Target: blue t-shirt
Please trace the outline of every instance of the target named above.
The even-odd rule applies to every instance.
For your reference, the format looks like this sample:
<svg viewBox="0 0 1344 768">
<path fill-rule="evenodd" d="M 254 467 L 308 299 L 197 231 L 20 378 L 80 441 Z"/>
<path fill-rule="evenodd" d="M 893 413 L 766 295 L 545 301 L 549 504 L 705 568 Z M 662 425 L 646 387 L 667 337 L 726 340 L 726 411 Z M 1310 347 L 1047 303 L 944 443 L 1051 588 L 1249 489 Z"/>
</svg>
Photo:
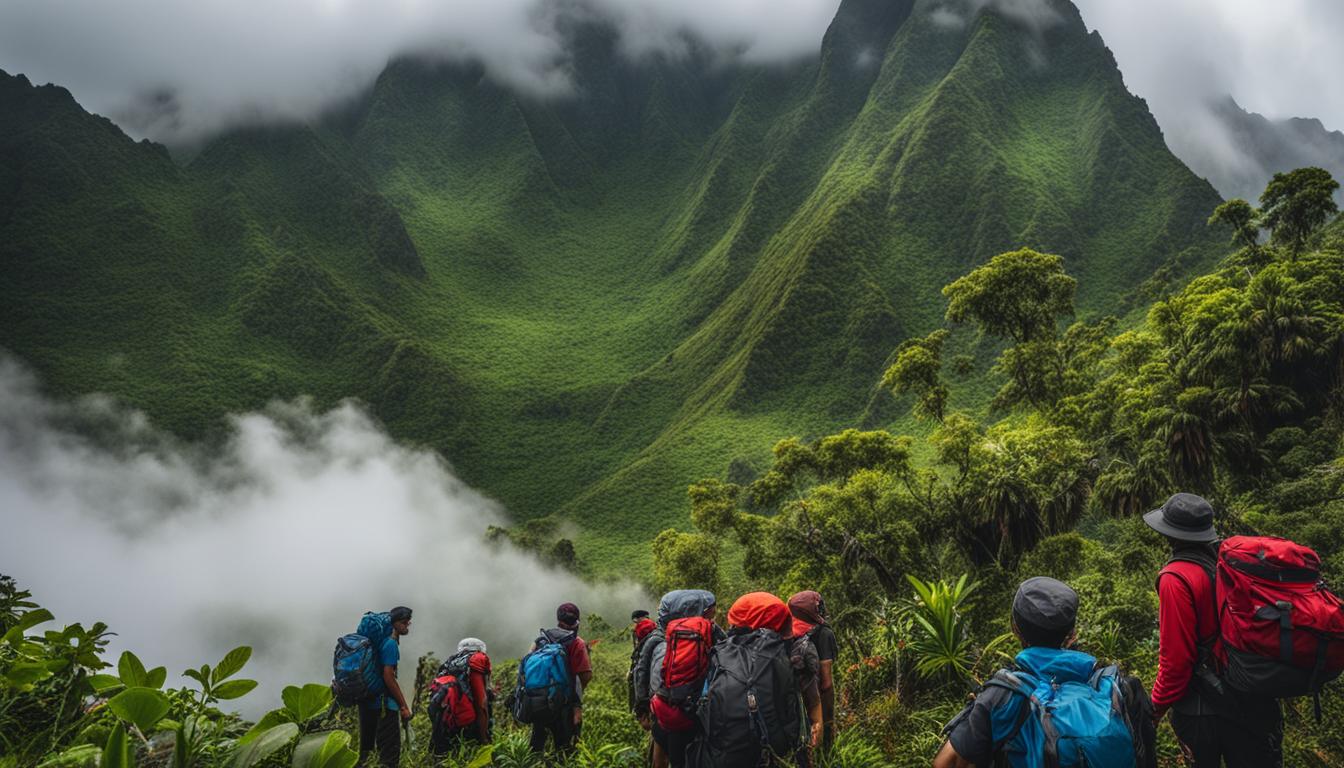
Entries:
<svg viewBox="0 0 1344 768">
<path fill-rule="evenodd" d="M 388 637 L 384 641 L 379 651 L 379 661 L 382 666 L 392 666 L 395 673 L 400 657 L 399 644 L 394 638 Z M 387 690 L 381 674 L 382 670 L 380 666 L 377 689 L 374 693 L 384 702 L 383 706 L 392 711 L 399 711 L 396 699 L 387 694 Z"/>
</svg>

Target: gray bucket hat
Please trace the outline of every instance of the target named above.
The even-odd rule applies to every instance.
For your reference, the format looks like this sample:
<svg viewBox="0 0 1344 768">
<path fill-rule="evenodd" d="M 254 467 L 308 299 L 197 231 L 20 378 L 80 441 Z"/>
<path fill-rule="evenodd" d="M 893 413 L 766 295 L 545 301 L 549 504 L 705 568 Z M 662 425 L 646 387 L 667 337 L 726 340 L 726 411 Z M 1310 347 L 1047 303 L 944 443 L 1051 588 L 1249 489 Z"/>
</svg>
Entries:
<svg viewBox="0 0 1344 768">
<path fill-rule="evenodd" d="M 1160 508 L 1147 513 L 1143 517 L 1145 523 L 1155 530 L 1170 538 L 1188 542 L 1207 543 L 1216 541 L 1218 537 L 1213 524 L 1214 513 L 1210 504 L 1200 496 L 1187 493 L 1177 493 L 1170 497 Z"/>
</svg>

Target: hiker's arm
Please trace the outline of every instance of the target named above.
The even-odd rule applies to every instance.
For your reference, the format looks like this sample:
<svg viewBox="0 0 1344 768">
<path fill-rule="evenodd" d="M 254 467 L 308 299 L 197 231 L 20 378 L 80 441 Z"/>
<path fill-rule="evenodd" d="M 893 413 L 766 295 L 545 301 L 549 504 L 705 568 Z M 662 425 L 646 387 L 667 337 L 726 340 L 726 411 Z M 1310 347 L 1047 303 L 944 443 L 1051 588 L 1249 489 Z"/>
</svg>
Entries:
<svg viewBox="0 0 1344 768">
<path fill-rule="evenodd" d="M 975 768 L 974 764 L 961 757 L 955 750 L 950 741 L 945 743 L 941 751 L 938 753 L 933 762 L 933 768 Z"/>
<path fill-rule="evenodd" d="M 824 693 L 833 689 L 833 660 L 829 660 L 820 661 L 820 666 L 818 684 L 819 689 Z"/>
<path fill-rule="evenodd" d="M 583 688 L 587 688 L 593 678 L 593 672 L 590 670 L 576 674 L 578 679 Z"/>
<path fill-rule="evenodd" d="M 1159 603 L 1159 664 L 1151 695 L 1154 719 L 1159 720 L 1171 706 L 1185 695 L 1190 685 L 1198 659 L 1197 614 L 1192 591 L 1184 580 L 1173 574 L 1161 574 L 1158 581 Z"/>
<path fill-rule="evenodd" d="M 472 689 L 472 698 L 476 712 L 476 722 L 480 741 L 484 744 L 490 743 L 488 699 L 484 677 L 481 673 L 473 671 L 469 673 L 470 684 Z"/>
<path fill-rule="evenodd" d="M 811 683 L 803 688 L 803 696 L 809 722 L 811 722 L 809 747 L 817 746 L 824 726 L 821 696 L 815 678 Z"/>
<path fill-rule="evenodd" d="M 398 705 L 402 718 L 408 720 L 410 719 L 410 710 L 398 683 L 394 666 L 384 665 L 383 670 L 383 678 L 386 688 Z"/>
</svg>

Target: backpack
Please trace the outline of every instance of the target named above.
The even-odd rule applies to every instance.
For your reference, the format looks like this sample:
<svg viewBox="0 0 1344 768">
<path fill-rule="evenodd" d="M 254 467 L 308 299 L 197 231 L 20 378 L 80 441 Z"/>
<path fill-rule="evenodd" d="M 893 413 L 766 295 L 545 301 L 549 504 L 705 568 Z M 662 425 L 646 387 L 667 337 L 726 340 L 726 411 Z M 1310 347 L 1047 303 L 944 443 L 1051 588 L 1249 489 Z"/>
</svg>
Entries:
<svg viewBox="0 0 1344 768">
<path fill-rule="evenodd" d="M 690 617 L 674 620 L 668 624 L 665 633 L 666 648 L 662 668 L 662 697 L 668 702 L 688 710 L 694 707 L 703 690 L 705 678 L 709 668 L 710 652 L 713 646 L 713 624 L 705 617 Z"/>
<path fill-rule="evenodd" d="M 543 629 L 536 641 L 536 648 L 520 660 L 517 682 L 513 693 L 512 714 L 519 723 L 528 724 L 549 722 L 561 713 L 573 700 L 573 677 L 569 669 L 567 647 L 577 639 L 575 632 L 558 641 L 553 640 Z"/>
<path fill-rule="evenodd" d="M 633 711 L 637 711 L 640 704 L 640 691 L 641 683 L 639 667 L 643 652 L 657 634 L 656 630 L 643 638 L 633 649 L 630 662 L 630 667 L 627 677 L 628 700 L 629 708 Z"/>
<path fill-rule="evenodd" d="M 1219 549 L 1216 578 L 1220 638 L 1226 662 L 1223 677 L 1230 686 L 1241 691 L 1276 698 L 1310 695 L 1317 697 L 1316 708 L 1320 715 L 1319 694 L 1323 686 L 1344 672 L 1344 604 L 1320 581 L 1320 558 L 1312 549 L 1281 538 L 1236 536 L 1223 541 Z"/>
<path fill-rule="evenodd" d="M 803 721 L 800 696 L 790 655 L 791 643 L 769 629 L 760 629 L 747 633 L 735 634 L 712 648 L 704 696 L 696 710 L 702 733 L 687 751 L 688 765 L 694 768 L 753 768 L 764 761 L 790 761 L 802 741 Z"/>
<path fill-rule="evenodd" d="M 1130 723 L 1120 672 L 1116 666 L 1098 666 L 1093 658 L 1079 652 L 1029 647 L 1018 655 L 1018 669 L 998 670 L 984 686 L 1002 688 L 1024 698 L 1012 729 L 1004 734 L 995 733 L 995 744 L 1000 750 L 1014 743 L 1019 748 L 1006 753 L 1009 764 L 1016 768 L 1129 768 L 1138 764 L 1134 725 Z"/>
<path fill-rule="evenodd" d="M 382 645 L 392 632 L 390 614 L 369 612 L 363 616 L 355 633 L 345 635 L 337 640 L 333 656 L 333 671 L 332 690 L 334 699 L 338 704 L 351 705 L 370 699 L 381 693 L 383 688 L 380 652 Z"/>
<path fill-rule="evenodd" d="M 473 698 L 470 683 L 470 662 L 476 651 L 466 650 L 455 655 L 440 665 L 428 687 L 429 698 L 428 711 L 430 721 L 433 727 L 447 733 L 453 733 L 475 723 L 477 718 L 476 704 Z"/>
</svg>

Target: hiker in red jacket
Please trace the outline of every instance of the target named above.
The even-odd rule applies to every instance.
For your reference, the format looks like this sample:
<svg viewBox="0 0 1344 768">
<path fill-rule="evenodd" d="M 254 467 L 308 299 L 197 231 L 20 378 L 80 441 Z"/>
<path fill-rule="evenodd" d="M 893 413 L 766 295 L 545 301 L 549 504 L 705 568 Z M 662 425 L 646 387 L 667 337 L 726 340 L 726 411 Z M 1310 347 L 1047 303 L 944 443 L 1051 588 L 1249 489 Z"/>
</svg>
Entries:
<svg viewBox="0 0 1344 768">
<path fill-rule="evenodd" d="M 1218 675 L 1222 665 L 1215 588 L 1217 537 L 1213 523 L 1213 509 L 1205 499 L 1189 493 L 1176 493 L 1160 508 L 1143 516 L 1146 523 L 1167 538 L 1173 554 L 1156 579 L 1159 598 L 1159 668 L 1151 694 L 1155 721 L 1171 710 L 1171 723 L 1188 764 L 1200 768 L 1274 768 L 1282 766 L 1282 715 L 1277 699 L 1242 694 L 1226 685 Z"/>
</svg>

